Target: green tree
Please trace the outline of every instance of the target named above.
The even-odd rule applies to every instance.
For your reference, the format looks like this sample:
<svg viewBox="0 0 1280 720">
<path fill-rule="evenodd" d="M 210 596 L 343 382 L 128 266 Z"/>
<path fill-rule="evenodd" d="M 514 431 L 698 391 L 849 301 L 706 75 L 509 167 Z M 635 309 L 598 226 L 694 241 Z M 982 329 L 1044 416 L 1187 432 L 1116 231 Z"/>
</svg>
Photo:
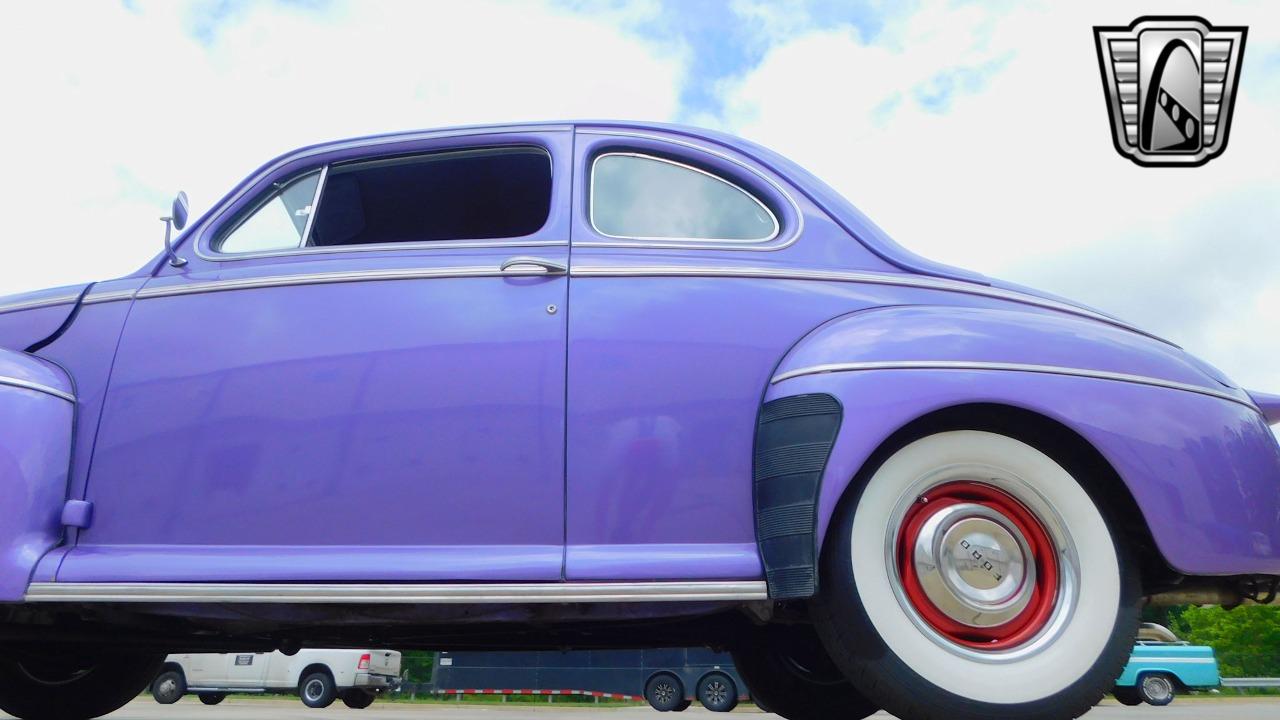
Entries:
<svg viewBox="0 0 1280 720">
<path fill-rule="evenodd" d="M 1170 628 L 1182 638 L 1194 644 L 1214 647 L 1223 677 L 1280 677 L 1280 606 L 1241 606 L 1229 611 L 1217 606 L 1191 606 L 1169 613 Z"/>
</svg>

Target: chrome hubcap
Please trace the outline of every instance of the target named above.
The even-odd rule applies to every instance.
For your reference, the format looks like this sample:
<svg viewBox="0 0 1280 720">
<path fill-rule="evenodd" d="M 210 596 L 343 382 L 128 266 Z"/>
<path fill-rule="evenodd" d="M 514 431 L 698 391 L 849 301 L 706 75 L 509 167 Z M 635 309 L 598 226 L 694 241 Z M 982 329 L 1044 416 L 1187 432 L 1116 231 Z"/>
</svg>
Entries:
<svg viewBox="0 0 1280 720">
<path fill-rule="evenodd" d="M 946 616 L 967 626 L 978 628 L 998 626 L 1018 616 L 1030 602 L 1035 580 L 1036 570 L 1027 542 L 1011 521 L 996 510 L 975 503 L 960 503 L 932 515 L 920 529 L 914 545 L 913 560 L 920 584 L 929 600 Z"/>
<path fill-rule="evenodd" d="M 323 684 L 319 681 L 313 680 L 307 684 L 305 692 L 308 699 L 314 701 L 319 700 L 323 692 Z"/>
<path fill-rule="evenodd" d="M 1154 700 L 1163 700 L 1172 695 L 1172 687 L 1170 683 L 1166 678 L 1158 676 L 1144 678 L 1143 683 L 1143 688 L 1148 697 Z"/>
</svg>

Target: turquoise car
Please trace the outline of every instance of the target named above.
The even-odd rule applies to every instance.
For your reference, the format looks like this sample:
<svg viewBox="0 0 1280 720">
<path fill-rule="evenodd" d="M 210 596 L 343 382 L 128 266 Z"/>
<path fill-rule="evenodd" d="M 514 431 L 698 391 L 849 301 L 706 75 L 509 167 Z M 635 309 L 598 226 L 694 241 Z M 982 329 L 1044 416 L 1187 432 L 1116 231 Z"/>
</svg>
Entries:
<svg viewBox="0 0 1280 720">
<path fill-rule="evenodd" d="M 1153 640 L 1139 639 L 1134 647 L 1129 661 L 1115 684 L 1113 694 L 1120 703 L 1132 706 L 1145 702 L 1151 705 L 1162 706 L 1171 703 L 1178 691 L 1217 688 L 1221 682 L 1218 665 L 1212 647 L 1191 645 L 1179 640 L 1163 628 L 1158 628 L 1164 631 L 1169 639 Z M 1148 634 L 1145 627 L 1143 635 Z"/>
</svg>

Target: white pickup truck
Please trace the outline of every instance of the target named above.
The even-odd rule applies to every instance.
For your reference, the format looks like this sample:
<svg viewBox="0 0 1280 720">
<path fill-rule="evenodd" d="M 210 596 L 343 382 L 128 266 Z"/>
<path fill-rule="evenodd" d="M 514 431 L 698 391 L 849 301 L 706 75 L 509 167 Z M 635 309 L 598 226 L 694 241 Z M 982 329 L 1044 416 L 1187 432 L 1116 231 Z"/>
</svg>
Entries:
<svg viewBox="0 0 1280 720">
<path fill-rule="evenodd" d="M 265 653 L 198 653 L 169 655 L 151 687 L 152 695 L 161 704 L 173 704 L 186 694 L 196 694 L 204 705 L 217 705 L 230 693 L 297 693 L 307 707 L 324 708 L 340 698 L 349 708 L 360 709 L 368 707 L 378 694 L 395 686 L 400 672 L 401 653 L 388 650 L 356 649 L 304 649 L 291 656 L 279 652 Z"/>
</svg>

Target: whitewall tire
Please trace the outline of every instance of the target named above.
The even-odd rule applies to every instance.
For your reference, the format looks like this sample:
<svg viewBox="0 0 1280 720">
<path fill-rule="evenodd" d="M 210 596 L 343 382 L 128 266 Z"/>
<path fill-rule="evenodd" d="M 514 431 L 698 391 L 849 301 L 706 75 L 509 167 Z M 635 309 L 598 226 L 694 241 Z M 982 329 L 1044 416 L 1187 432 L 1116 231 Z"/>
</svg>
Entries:
<svg viewBox="0 0 1280 720">
<path fill-rule="evenodd" d="M 1097 503 L 1068 468 L 1036 447 L 1006 435 L 978 430 L 955 430 L 928 435 L 900 447 L 848 494 L 829 531 L 822 562 L 820 593 L 814 604 L 815 622 L 832 658 L 867 697 L 898 717 L 956 720 L 999 718 L 1074 718 L 1096 703 L 1114 684 L 1135 637 L 1139 596 L 1137 579 Z"/>
</svg>

